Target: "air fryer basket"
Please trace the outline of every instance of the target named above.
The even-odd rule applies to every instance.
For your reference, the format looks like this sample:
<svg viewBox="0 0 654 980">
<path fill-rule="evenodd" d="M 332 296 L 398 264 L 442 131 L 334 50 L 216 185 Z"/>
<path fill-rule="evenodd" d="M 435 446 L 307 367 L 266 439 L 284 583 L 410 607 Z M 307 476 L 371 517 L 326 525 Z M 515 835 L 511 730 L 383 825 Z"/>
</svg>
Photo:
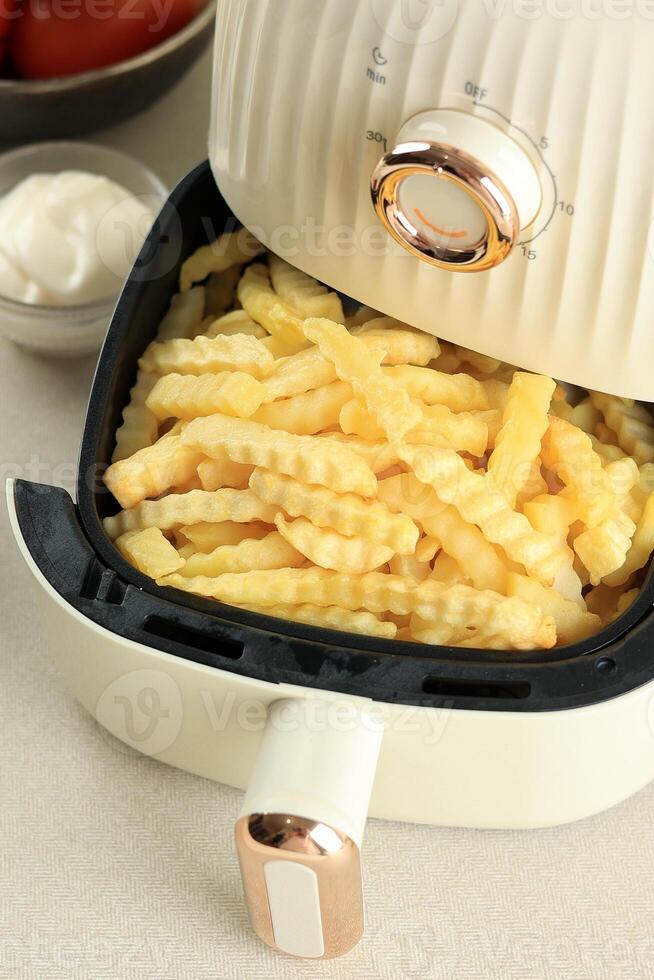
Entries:
<svg viewBox="0 0 654 980">
<path fill-rule="evenodd" d="M 197 247 L 239 224 L 219 194 L 207 162 L 186 177 L 171 195 L 145 245 L 118 304 L 95 374 L 81 447 L 77 493 L 78 517 L 66 493 L 18 482 L 16 496 L 18 511 L 32 530 L 28 546 L 52 567 L 52 583 L 64 598 L 90 618 L 109 629 L 175 655 L 254 678 L 360 695 L 380 701 L 486 710 L 542 711 L 587 705 L 632 690 L 654 677 L 654 579 L 651 569 L 639 600 L 615 624 L 596 636 L 568 648 L 526 653 L 466 650 L 389 641 L 289 623 L 158 586 L 124 560 L 104 533 L 101 520 L 118 508 L 100 479 L 113 450 L 115 432 L 135 377 L 138 358 L 152 338 L 173 294 L 181 262 Z"/>
</svg>

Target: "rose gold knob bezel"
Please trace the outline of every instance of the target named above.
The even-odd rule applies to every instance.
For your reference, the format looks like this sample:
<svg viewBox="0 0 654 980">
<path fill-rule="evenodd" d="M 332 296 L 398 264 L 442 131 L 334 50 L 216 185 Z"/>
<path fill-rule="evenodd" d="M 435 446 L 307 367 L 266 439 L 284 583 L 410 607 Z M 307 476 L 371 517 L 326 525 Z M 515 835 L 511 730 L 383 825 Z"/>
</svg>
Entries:
<svg viewBox="0 0 654 980">
<path fill-rule="evenodd" d="M 378 216 L 393 238 L 409 251 L 430 265 L 447 271 L 472 272 L 486 271 L 498 265 L 507 258 L 518 239 L 520 220 L 515 202 L 503 183 L 474 157 L 455 147 L 427 142 L 402 143 L 382 158 L 373 173 L 371 180 L 372 200 Z M 472 246 L 463 247 L 453 244 L 439 249 L 421 234 L 405 214 L 399 200 L 400 186 L 405 179 L 416 174 L 426 174 L 453 183 L 473 199 L 484 215 L 486 230 L 481 240 Z"/>
</svg>

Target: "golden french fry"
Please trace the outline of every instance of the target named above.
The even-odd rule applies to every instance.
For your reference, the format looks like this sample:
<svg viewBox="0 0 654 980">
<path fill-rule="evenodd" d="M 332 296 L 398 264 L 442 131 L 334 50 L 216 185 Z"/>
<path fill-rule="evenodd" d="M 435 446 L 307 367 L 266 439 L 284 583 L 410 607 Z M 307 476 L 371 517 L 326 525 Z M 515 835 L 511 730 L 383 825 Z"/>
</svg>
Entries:
<svg viewBox="0 0 654 980">
<path fill-rule="evenodd" d="M 304 335 L 317 345 L 324 357 L 334 363 L 338 377 L 343 381 L 351 384 L 356 394 L 360 396 L 391 442 L 399 440 L 421 420 L 420 410 L 411 401 L 406 391 L 383 373 L 380 366 L 381 354 L 370 351 L 362 340 L 350 334 L 344 326 L 325 319 L 309 318 L 303 324 Z"/>
<path fill-rule="evenodd" d="M 303 516 L 287 522 L 280 513 L 275 522 L 279 533 L 296 549 L 317 566 L 351 574 L 362 574 L 377 569 L 391 560 L 394 554 L 393 550 L 385 545 L 378 544 L 357 535 L 347 536 L 327 527 L 319 527 Z"/>
<path fill-rule="evenodd" d="M 259 379 L 264 378 L 272 372 L 274 361 L 272 355 L 257 338 L 241 334 L 230 336 L 219 335 L 213 338 L 199 336 L 192 340 L 178 339 L 149 345 L 139 363 L 140 369 L 161 375 L 176 373 L 184 375 L 217 374 L 224 371 L 241 371 Z"/>
<path fill-rule="evenodd" d="M 166 374 L 158 380 L 146 401 L 146 406 L 160 420 L 172 417 L 189 420 L 201 416 L 207 416 L 217 412 L 227 415 L 246 418 L 253 415 L 261 405 L 266 393 L 263 384 L 244 372 L 235 371 L 216 374 L 203 374 L 199 376 L 175 374 Z"/>
<path fill-rule="evenodd" d="M 491 401 L 485 384 L 466 374 L 449 374 L 429 368 L 410 365 L 383 368 L 385 374 L 397 383 L 401 384 L 412 398 L 423 402 L 427 405 L 442 405 L 454 412 L 462 412 L 476 410 L 486 410 L 497 407 Z"/>
<path fill-rule="evenodd" d="M 104 474 L 104 483 L 114 496 L 122 508 L 129 509 L 149 497 L 156 497 L 172 488 L 178 488 L 189 481 L 194 475 L 203 456 L 195 450 L 182 444 L 181 435 L 166 435 L 154 444 L 139 451 L 130 457 L 113 463 Z"/>
<path fill-rule="evenodd" d="M 242 310 L 235 310 L 217 318 L 213 318 L 204 333 L 205 337 L 212 338 L 220 335 L 227 336 L 238 334 L 246 334 L 261 339 L 268 337 L 266 331 Z"/>
<path fill-rule="evenodd" d="M 612 587 L 624 585 L 633 573 L 644 567 L 654 549 L 654 493 L 652 493 L 647 500 L 643 513 L 636 527 L 631 546 L 625 561 L 618 570 L 607 576 L 605 581 L 607 585 Z"/>
<path fill-rule="evenodd" d="M 419 600 L 414 606 L 414 613 L 434 624 L 450 624 L 456 634 L 463 627 L 477 631 L 481 636 L 490 637 L 504 636 L 506 649 L 521 649 L 550 648 L 556 644 L 556 626 L 552 616 L 544 613 L 534 604 L 517 597 L 504 597 L 492 591 L 482 591 L 460 584 L 445 586 L 432 578 L 420 584 L 418 588 Z"/>
<path fill-rule="evenodd" d="M 283 511 L 292 517 L 305 517 L 319 527 L 331 528 L 347 536 L 360 536 L 387 547 L 400 554 L 412 554 L 415 550 L 419 535 L 418 528 L 407 515 L 394 514 L 380 501 L 364 500 L 353 494 L 337 494 L 325 487 L 307 485 L 284 475 L 256 468 L 250 480 L 250 488 L 262 501 Z"/>
<path fill-rule="evenodd" d="M 424 535 L 417 544 L 415 554 L 416 559 L 420 562 L 432 562 L 441 547 L 440 541 L 432 535 Z"/>
<path fill-rule="evenodd" d="M 200 248 L 183 263 L 180 274 L 180 289 L 182 293 L 190 289 L 194 282 L 201 282 L 212 274 L 221 273 L 236 265 L 242 265 L 263 252 L 264 248 L 246 229 L 242 228 L 235 232 L 223 234 L 210 244 Z"/>
<path fill-rule="evenodd" d="M 188 291 L 173 295 L 168 312 L 161 321 L 157 334 L 157 340 L 163 342 L 178 338 L 189 338 L 202 321 L 204 317 L 205 305 L 205 287 L 199 286 Z"/>
<path fill-rule="evenodd" d="M 616 434 L 619 447 L 636 459 L 638 463 L 654 462 L 654 419 L 650 411 L 643 406 L 614 396 L 591 392 L 590 397 L 593 405 L 602 412 L 607 426 Z"/>
<path fill-rule="evenodd" d="M 444 551 L 440 551 L 434 560 L 432 573 L 431 577 L 436 581 L 440 582 L 447 585 L 460 584 L 472 585 L 471 581 L 464 575 L 463 571 L 454 558 L 453 558 Z"/>
<path fill-rule="evenodd" d="M 138 370 L 136 382 L 130 393 L 130 401 L 123 411 L 122 416 L 122 423 L 116 432 L 116 444 L 112 457 L 113 463 L 131 456 L 138 451 L 151 445 L 157 440 L 158 430 L 158 421 L 146 406 L 146 400 L 157 380 L 157 375 Z"/>
<path fill-rule="evenodd" d="M 184 567 L 184 559 L 158 528 L 149 528 L 138 532 L 128 532 L 120 536 L 115 542 L 116 546 L 123 556 L 142 573 L 156 579 L 176 572 Z"/>
<path fill-rule="evenodd" d="M 453 505 L 467 522 L 478 525 L 489 542 L 501 546 L 508 558 L 523 565 L 531 575 L 546 584 L 551 584 L 557 571 L 566 560 L 565 552 L 555 546 L 549 538 L 534 530 L 526 517 L 511 510 L 503 494 L 484 475 L 469 471 L 463 461 L 454 451 L 421 447 L 403 447 L 402 457 L 422 483 L 432 486 L 442 501 Z"/>
<path fill-rule="evenodd" d="M 592 585 L 598 585 L 601 581 L 624 566 L 636 529 L 635 523 L 622 511 L 616 508 L 611 516 L 598 525 L 579 534 L 574 541 L 574 550 L 588 571 Z"/>
<path fill-rule="evenodd" d="M 564 644 L 579 642 L 599 631 L 602 624 L 598 616 L 581 609 L 577 604 L 564 598 L 554 589 L 545 587 L 540 583 L 524 575 L 508 572 L 508 595 L 522 598 L 536 606 L 545 614 L 554 618 L 559 643 Z"/>
<path fill-rule="evenodd" d="M 503 416 L 501 428 L 494 441 L 494 449 L 488 461 L 488 474 L 506 497 L 510 507 L 515 508 L 518 496 L 524 489 L 532 473 L 533 464 L 540 454 L 542 439 L 548 428 L 548 411 L 556 385 L 553 379 L 539 375 L 516 372 L 510 386 L 507 403 Z"/>
<path fill-rule="evenodd" d="M 316 280 L 295 268 L 271 252 L 269 256 L 270 273 L 273 287 L 279 298 L 304 317 L 322 317 L 339 322 L 343 322 L 344 315 L 341 301 L 337 294 L 330 291 Z"/>
<path fill-rule="evenodd" d="M 103 523 L 107 535 L 113 540 L 128 531 L 157 527 L 164 531 L 177 529 L 185 525 L 231 521 L 242 523 L 257 521 L 273 524 L 278 508 L 265 504 L 249 490 L 224 489 L 213 492 L 197 490 L 184 494 L 171 494 L 156 500 L 145 500 L 131 509 L 124 510 L 117 515 L 105 518 Z"/>
<path fill-rule="evenodd" d="M 393 476 L 379 481 L 377 497 L 379 501 L 385 504 L 393 513 L 404 514 L 421 523 L 441 513 L 447 505 L 441 501 L 436 492 L 432 487 L 420 482 L 412 472 L 408 472 Z"/>
<path fill-rule="evenodd" d="M 307 345 L 303 332 L 301 316 L 278 296 L 271 287 L 268 271 L 263 264 L 255 264 L 247 268 L 237 287 L 237 295 L 244 309 L 253 320 L 260 324 L 274 337 L 287 347 L 300 350 Z"/>
<path fill-rule="evenodd" d="M 494 547 L 486 539 L 478 527 L 465 521 L 454 507 L 448 506 L 437 514 L 422 520 L 422 525 L 427 534 L 432 535 L 441 543 L 442 549 L 456 561 L 463 573 L 478 590 L 491 590 L 502 594 L 506 594 L 507 569 Z"/>
<path fill-rule="evenodd" d="M 400 322 L 385 317 L 378 321 L 370 321 L 362 328 L 352 331 L 354 335 L 371 350 L 382 354 L 382 365 L 406 365 L 425 366 L 441 352 L 438 339 L 428 334 L 410 329 Z"/>
<path fill-rule="evenodd" d="M 609 517 L 615 504 L 615 498 L 599 457 L 595 451 L 590 436 L 564 420 L 551 416 L 548 429 L 543 439 L 541 456 L 545 466 L 554 472 L 568 489 L 574 498 L 578 516 L 589 529 L 596 526 Z"/>
<path fill-rule="evenodd" d="M 274 429 L 284 430 L 289 433 L 299 435 L 312 435 L 338 424 L 340 411 L 344 404 L 352 398 L 352 388 L 348 383 L 336 381 L 331 384 L 302 394 L 263 405 L 252 415 L 252 419 Z"/>
<path fill-rule="evenodd" d="M 372 614 L 364 611 L 352 611 L 335 606 L 321 607 L 307 603 L 302 605 L 278 605 L 270 607 L 262 607 L 250 606 L 251 611 L 289 621 L 357 634 L 368 635 L 392 640 L 397 635 L 397 628 L 393 622 L 382 621 Z"/>
<path fill-rule="evenodd" d="M 352 492 L 367 497 L 375 496 L 377 481 L 371 469 L 358 455 L 344 447 L 335 445 L 311 436 L 299 436 L 275 430 L 256 422 L 234 419 L 216 414 L 207 418 L 197 419 L 189 424 L 181 437 L 185 444 L 194 447 L 208 456 L 227 454 L 233 461 L 275 470 L 307 483 L 328 487 L 338 493 Z"/>
<path fill-rule="evenodd" d="M 329 385 L 338 380 L 334 365 L 323 357 L 319 350 L 312 348 L 278 360 L 275 365 L 272 374 L 265 380 L 265 386 L 267 393 L 266 401 L 270 402 L 280 398 L 287 398 L 299 395 Z"/>
<path fill-rule="evenodd" d="M 420 561 L 415 554 L 413 555 L 396 555 L 391 558 L 388 563 L 391 574 L 403 577 L 416 582 L 422 581 L 431 576 L 432 570 L 429 561 Z"/>
<path fill-rule="evenodd" d="M 234 546 L 246 539 L 260 539 L 270 533 L 271 527 L 261 523 L 237 523 L 229 521 L 225 521 L 217 523 L 199 523 L 189 526 L 183 526 L 176 532 L 176 536 L 182 536 L 190 543 L 196 551 L 206 553 L 210 552 L 221 546 Z"/>
<path fill-rule="evenodd" d="M 456 415 L 444 406 L 421 406 L 415 401 L 414 405 L 421 414 L 421 418 L 418 424 L 404 435 L 403 439 L 407 444 L 434 445 L 443 448 L 455 448 L 460 451 L 466 451 L 478 456 L 485 451 L 488 439 L 488 428 L 484 420 L 469 413 Z M 342 430 L 347 434 L 354 434 L 368 441 L 378 441 L 386 438 L 386 433 L 373 414 L 367 408 L 361 399 L 355 398 L 345 404 L 340 413 L 339 420 Z"/>
<path fill-rule="evenodd" d="M 399 460 L 396 449 L 392 444 L 385 442 L 371 442 L 354 436 L 346 435 L 338 431 L 321 433 L 321 437 L 337 444 L 344 445 L 365 460 L 376 475 L 384 473 L 394 466 Z"/>
<path fill-rule="evenodd" d="M 254 468 L 245 464 L 236 463 L 228 458 L 222 459 L 205 459 L 198 464 L 197 471 L 202 490 L 213 491 L 224 488 L 246 489 Z"/>
<path fill-rule="evenodd" d="M 237 573 L 291 567 L 299 567 L 305 562 L 305 557 L 287 542 L 276 530 L 259 539 L 253 538 L 243 540 L 237 544 L 220 546 L 208 553 L 197 552 L 187 561 L 181 573 L 186 577 L 204 576 L 215 577 L 228 572 Z"/>
</svg>

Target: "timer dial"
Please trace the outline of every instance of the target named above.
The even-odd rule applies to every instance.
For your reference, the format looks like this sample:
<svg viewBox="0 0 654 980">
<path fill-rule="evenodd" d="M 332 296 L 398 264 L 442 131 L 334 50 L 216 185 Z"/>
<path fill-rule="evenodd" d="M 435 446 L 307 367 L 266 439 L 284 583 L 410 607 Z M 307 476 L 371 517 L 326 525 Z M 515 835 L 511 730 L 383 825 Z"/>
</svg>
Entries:
<svg viewBox="0 0 654 980">
<path fill-rule="evenodd" d="M 529 156 L 514 140 L 493 124 L 477 117 L 456 110 L 434 110 L 417 115 L 402 127 L 394 150 L 384 155 L 374 170 L 371 181 L 372 199 L 378 215 L 391 235 L 406 248 L 431 265 L 451 271 L 484 271 L 496 266 L 508 257 L 522 230 L 534 221 L 541 206 L 542 192 L 537 172 Z"/>
</svg>

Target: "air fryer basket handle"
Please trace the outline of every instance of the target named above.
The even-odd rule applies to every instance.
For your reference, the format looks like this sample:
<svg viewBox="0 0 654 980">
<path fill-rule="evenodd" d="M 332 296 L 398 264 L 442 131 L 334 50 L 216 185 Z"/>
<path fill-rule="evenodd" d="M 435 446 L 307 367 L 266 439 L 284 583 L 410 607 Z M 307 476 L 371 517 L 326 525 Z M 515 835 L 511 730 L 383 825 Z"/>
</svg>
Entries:
<svg viewBox="0 0 654 980">
<path fill-rule="evenodd" d="M 293 955 L 314 958 L 332 958 L 350 951 L 363 934 L 363 906 L 360 849 L 382 736 L 382 725 L 364 702 L 303 698 L 276 701 L 271 707 L 258 756 L 236 828 L 236 842 L 245 893 L 254 930 L 267 945 Z"/>
</svg>

